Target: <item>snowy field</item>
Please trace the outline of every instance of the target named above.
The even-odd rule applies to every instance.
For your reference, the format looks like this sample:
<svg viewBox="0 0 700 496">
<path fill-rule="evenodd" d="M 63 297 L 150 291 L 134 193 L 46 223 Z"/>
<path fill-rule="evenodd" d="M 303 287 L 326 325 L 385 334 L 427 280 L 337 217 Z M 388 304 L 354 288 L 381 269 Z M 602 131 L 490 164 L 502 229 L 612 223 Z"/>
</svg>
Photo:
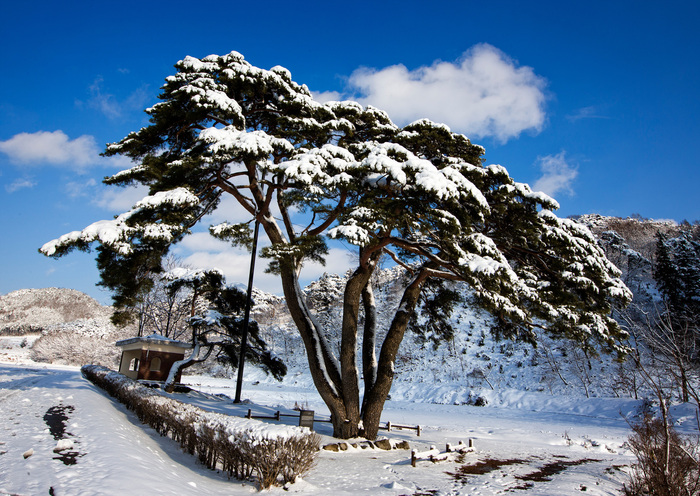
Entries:
<svg viewBox="0 0 700 496">
<path fill-rule="evenodd" d="M 316 467 L 302 480 L 287 488 L 273 488 L 269 493 L 414 495 L 419 494 L 449 494 L 486 495 L 514 492 L 545 495 L 594 494 L 617 494 L 626 477 L 620 469 L 634 461 L 622 444 L 630 431 L 618 412 L 635 408 L 630 400 L 579 400 L 567 406 L 565 398 L 554 412 L 550 396 L 533 393 L 527 397 L 514 395 L 508 407 L 480 407 L 389 401 L 383 418 L 394 423 L 423 426 L 420 438 L 411 430 L 385 432 L 390 439 L 407 440 L 413 449 L 426 452 L 432 444 L 444 452 L 446 443 L 474 440 L 475 452 L 436 463 L 420 461 L 412 468 L 409 450 L 352 450 L 341 452 L 321 451 Z M 199 466 L 194 457 L 182 453 L 174 442 L 141 425 L 131 413 L 81 377 L 78 368 L 34 364 L 5 355 L 0 367 L 0 413 L 3 423 L 0 439 L 0 494 L 40 495 L 205 494 L 251 494 L 257 492 L 254 483 L 237 481 Z M 219 393 L 233 395 L 232 381 L 202 377 L 187 377 L 187 381 L 205 394 L 176 394 L 177 398 L 232 415 L 245 415 L 249 407 L 255 414 L 292 413 L 294 404 L 315 410 L 320 417 L 327 411 L 313 390 L 251 380 L 245 383 L 244 396 L 251 402 L 239 406 L 211 396 Z M 332 442 L 329 423 L 316 423 L 316 430 L 323 435 L 324 444 Z M 464 466 L 481 466 L 484 473 L 471 475 L 475 470 Z"/>
<path fill-rule="evenodd" d="M 620 414 L 632 415 L 640 406 L 640 401 L 606 398 L 570 398 L 543 393 L 502 390 L 489 398 L 489 407 L 429 403 L 424 396 L 422 402 L 388 401 L 383 418 L 395 424 L 422 425 L 420 438 L 411 430 L 380 432 L 393 440 L 409 442 L 411 448 L 423 453 L 433 445 L 443 453 L 447 443 L 455 444 L 473 439 L 475 450 L 460 457 L 453 455 L 441 462 L 420 461 L 412 467 L 410 450 L 351 449 L 344 452 L 321 451 L 315 468 L 301 480 L 286 488 L 274 488 L 265 492 L 274 494 L 293 493 L 320 495 L 464 495 L 529 494 L 562 496 L 578 494 L 617 495 L 626 479 L 624 471 L 635 460 L 624 446 L 630 428 Z M 237 495 L 258 493 L 255 483 L 238 481 L 201 467 L 193 456 L 183 454 L 175 443 L 141 424 L 135 416 L 82 377 L 77 367 L 37 364 L 26 359 L 26 347 L 4 345 L 0 355 L 0 494 L 35 495 L 220 494 Z M 327 410 L 305 376 L 298 373 L 280 384 L 266 379 L 258 370 L 250 369 L 244 387 L 245 404 L 237 405 L 216 395 L 234 396 L 234 381 L 203 376 L 187 376 L 182 380 L 196 390 L 190 394 L 173 394 L 177 399 L 220 412 L 243 416 L 251 409 L 254 415 L 273 415 L 276 410 L 293 415 L 295 406 L 314 410 L 319 418 L 327 418 Z M 682 431 L 692 425 L 693 413 L 680 407 L 673 411 Z M 332 443 L 330 423 L 314 424 L 326 444 Z M 393 398 L 403 397 L 403 385 L 398 383 Z M 287 423 L 298 421 L 287 416 Z"/>
</svg>

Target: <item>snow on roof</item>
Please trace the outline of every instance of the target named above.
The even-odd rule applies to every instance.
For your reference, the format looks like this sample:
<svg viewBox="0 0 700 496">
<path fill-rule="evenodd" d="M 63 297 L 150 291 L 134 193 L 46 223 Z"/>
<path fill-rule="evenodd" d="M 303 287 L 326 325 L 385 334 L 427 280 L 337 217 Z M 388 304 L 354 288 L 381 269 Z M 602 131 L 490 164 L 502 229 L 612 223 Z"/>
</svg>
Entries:
<svg viewBox="0 0 700 496">
<path fill-rule="evenodd" d="M 154 333 L 147 336 L 135 337 L 130 338 L 118 341 L 114 345 L 121 347 L 136 343 L 150 343 L 155 344 L 168 345 L 183 348 L 191 348 L 192 344 L 181 341 L 173 340 L 163 336 Z"/>
</svg>

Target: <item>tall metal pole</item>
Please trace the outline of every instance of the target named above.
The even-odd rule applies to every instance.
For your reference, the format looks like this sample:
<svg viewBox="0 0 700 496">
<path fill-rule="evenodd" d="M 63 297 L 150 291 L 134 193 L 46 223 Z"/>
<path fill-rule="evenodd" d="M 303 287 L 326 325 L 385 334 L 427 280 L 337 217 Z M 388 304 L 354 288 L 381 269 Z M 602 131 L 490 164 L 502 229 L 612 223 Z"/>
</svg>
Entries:
<svg viewBox="0 0 700 496">
<path fill-rule="evenodd" d="M 256 257 L 257 246 L 258 240 L 259 222 L 256 217 L 255 223 L 249 275 L 247 291 L 247 296 L 241 340 L 238 369 L 236 390 L 234 403 L 241 403 L 241 396 L 245 358 L 245 354 L 247 350 L 247 338 L 249 325 L 252 295 L 253 281 Z"/>
</svg>

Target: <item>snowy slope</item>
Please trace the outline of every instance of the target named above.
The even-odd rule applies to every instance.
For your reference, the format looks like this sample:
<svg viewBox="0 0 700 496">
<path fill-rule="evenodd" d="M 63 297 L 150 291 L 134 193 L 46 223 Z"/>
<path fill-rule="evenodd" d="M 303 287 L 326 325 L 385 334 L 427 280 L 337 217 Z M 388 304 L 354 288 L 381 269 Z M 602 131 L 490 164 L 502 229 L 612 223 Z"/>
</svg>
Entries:
<svg viewBox="0 0 700 496">
<path fill-rule="evenodd" d="M 480 398 L 499 403 L 514 393 L 540 393 L 546 396 L 591 397 L 634 397 L 634 392 L 617 383 L 621 368 L 612 356 L 587 357 L 568 341 L 555 341 L 542 336 L 536 348 L 526 343 L 495 339 L 490 332 L 492 317 L 470 303 L 468 287 L 456 285 L 466 300 L 456 307 L 449 321 L 455 332 L 451 340 L 439 342 L 425 341 L 407 331 L 397 357 L 395 378 L 391 393 L 392 399 L 447 404 L 472 404 Z M 262 333 L 276 354 L 282 357 L 289 367 L 288 375 L 282 382 L 286 385 L 311 387 L 303 344 L 280 298 L 257 293 L 253 316 L 261 325 Z M 343 276 L 325 274 L 322 278 L 305 288 L 312 309 L 331 342 L 339 343 L 339 333 L 342 316 L 341 299 L 345 280 Z M 378 337 L 382 338 L 399 303 L 403 271 L 398 268 L 381 271 L 375 282 L 375 291 L 378 304 Z M 256 380 L 266 382 L 274 380 L 260 372 Z M 639 389 L 636 396 L 643 397 L 647 392 Z"/>
</svg>

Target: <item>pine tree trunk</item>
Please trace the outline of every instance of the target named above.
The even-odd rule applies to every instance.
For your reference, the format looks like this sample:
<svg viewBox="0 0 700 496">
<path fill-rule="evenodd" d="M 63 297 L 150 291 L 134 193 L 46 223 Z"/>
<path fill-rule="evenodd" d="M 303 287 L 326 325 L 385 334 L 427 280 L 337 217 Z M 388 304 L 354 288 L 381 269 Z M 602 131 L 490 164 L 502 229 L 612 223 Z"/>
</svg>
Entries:
<svg viewBox="0 0 700 496">
<path fill-rule="evenodd" d="M 188 358 L 174 362 L 172 365 L 167 378 L 163 385 L 163 388 L 166 392 L 171 393 L 175 391 L 175 379 L 179 373 L 185 369 L 190 367 L 197 363 L 200 363 L 206 360 L 210 355 L 214 347 L 213 345 L 209 345 L 204 357 L 199 357 L 201 346 L 199 341 L 195 336 L 194 340 L 195 344 L 192 352 Z"/>
<path fill-rule="evenodd" d="M 377 437 L 381 415 L 393 381 L 395 361 L 399 348 L 421 292 L 423 282 L 428 275 L 424 272 L 420 272 L 404 292 L 399 308 L 396 313 L 383 343 L 378 362 L 376 382 L 372 388 L 365 393 L 364 412 L 363 418 L 364 436 L 368 439 L 373 439 Z"/>
<path fill-rule="evenodd" d="M 371 261 L 360 265 L 350 277 L 346 285 L 343 300 L 343 314 L 340 358 L 342 382 L 342 393 L 347 415 L 346 421 L 358 427 L 360 419 L 360 398 L 358 360 L 357 354 L 358 346 L 358 331 L 360 302 L 363 292 L 370 280 L 375 265 Z"/>
<path fill-rule="evenodd" d="M 373 292 L 372 284 L 370 279 L 362 292 L 362 297 L 365 319 L 363 337 L 362 354 L 364 382 L 364 390 L 369 391 L 373 388 L 376 381 L 377 371 L 376 346 L 376 324 L 377 320 L 376 309 L 376 303 Z M 365 394 L 362 405 L 361 416 L 364 417 L 367 396 Z"/>
<path fill-rule="evenodd" d="M 688 383 L 688 379 L 685 367 L 681 360 L 680 368 L 681 382 L 682 400 L 685 404 L 690 401 L 689 387 Z"/>
</svg>

